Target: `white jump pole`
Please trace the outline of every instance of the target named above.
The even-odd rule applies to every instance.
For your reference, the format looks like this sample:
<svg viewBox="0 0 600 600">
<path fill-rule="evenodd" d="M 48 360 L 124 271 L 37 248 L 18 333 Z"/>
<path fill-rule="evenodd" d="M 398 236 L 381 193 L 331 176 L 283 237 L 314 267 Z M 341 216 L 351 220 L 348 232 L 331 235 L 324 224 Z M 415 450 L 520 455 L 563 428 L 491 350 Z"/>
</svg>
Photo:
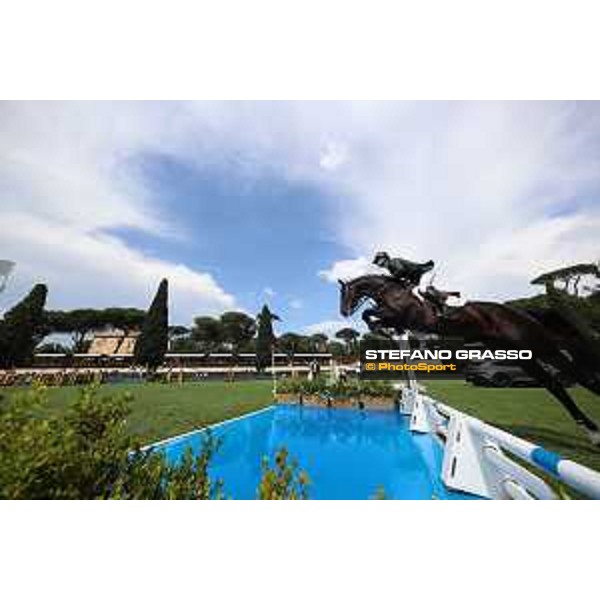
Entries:
<svg viewBox="0 0 600 600">
<path fill-rule="evenodd" d="M 440 402 L 433 401 L 433 405 L 439 413 L 450 419 L 454 416 L 460 417 L 470 430 L 484 440 L 490 440 L 520 459 L 529 464 L 540 468 L 557 480 L 561 481 L 590 498 L 600 499 L 600 473 L 561 456 L 553 452 L 529 442 L 479 420 L 464 414 Z M 507 462 L 505 458 L 500 458 L 488 450 L 484 453 L 488 459 L 492 457 L 492 462 L 498 465 L 499 461 Z M 523 482 L 523 476 L 515 478 Z"/>
<path fill-rule="evenodd" d="M 275 360 L 274 345 L 272 345 L 271 348 L 271 357 L 272 379 L 272 388 L 273 398 L 276 398 L 277 390 L 277 381 L 275 369 Z"/>
<path fill-rule="evenodd" d="M 407 330 L 405 333 L 399 336 L 398 345 L 401 350 L 410 350 L 410 346 L 409 341 L 410 331 Z M 407 371 L 408 388 L 412 390 L 417 390 L 417 384 L 416 377 L 413 371 Z"/>
<path fill-rule="evenodd" d="M 399 409 L 401 414 L 411 415 L 411 430 L 415 431 L 424 432 L 428 430 L 422 402 L 419 401 L 417 383 L 415 374 L 411 370 L 406 372 L 407 382 L 407 386 L 402 388 Z M 400 335 L 397 341 L 400 350 L 410 350 L 409 339 L 410 332 L 406 331 L 404 334 Z"/>
</svg>

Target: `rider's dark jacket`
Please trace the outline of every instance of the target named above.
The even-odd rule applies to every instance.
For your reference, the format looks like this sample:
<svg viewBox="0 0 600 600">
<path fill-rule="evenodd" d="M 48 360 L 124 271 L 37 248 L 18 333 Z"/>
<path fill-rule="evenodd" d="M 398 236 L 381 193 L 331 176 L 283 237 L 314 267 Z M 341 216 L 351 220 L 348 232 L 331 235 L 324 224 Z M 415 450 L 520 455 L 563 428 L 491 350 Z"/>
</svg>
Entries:
<svg viewBox="0 0 600 600">
<path fill-rule="evenodd" d="M 394 278 L 400 280 L 407 280 L 411 285 L 418 286 L 423 275 L 433 268 L 433 260 L 426 263 L 416 263 L 399 257 L 388 259 L 387 263 L 385 266 Z"/>
</svg>

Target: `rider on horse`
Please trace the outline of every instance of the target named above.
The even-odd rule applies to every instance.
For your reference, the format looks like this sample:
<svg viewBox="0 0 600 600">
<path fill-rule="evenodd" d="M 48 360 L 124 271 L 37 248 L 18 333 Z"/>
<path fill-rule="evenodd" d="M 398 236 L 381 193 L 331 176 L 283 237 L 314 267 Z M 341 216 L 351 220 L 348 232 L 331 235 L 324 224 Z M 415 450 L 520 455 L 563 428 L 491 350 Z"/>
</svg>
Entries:
<svg viewBox="0 0 600 600">
<path fill-rule="evenodd" d="M 394 279 L 406 287 L 412 288 L 418 286 L 423 275 L 434 267 L 434 262 L 430 260 L 424 263 L 416 263 L 400 257 L 391 258 L 387 252 L 377 252 L 372 263 L 388 270 L 393 279 Z"/>
<path fill-rule="evenodd" d="M 385 252 L 378 252 L 375 256 L 373 263 L 388 270 L 393 279 L 397 281 L 404 286 L 411 289 L 419 285 L 422 276 L 434 267 L 434 262 L 430 260 L 424 263 L 416 263 L 400 257 L 392 258 Z M 446 303 L 449 297 L 460 297 L 460 292 L 448 292 L 437 289 L 432 285 L 428 285 L 425 291 L 421 293 L 422 297 L 432 305 L 437 315 L 443 315 L 446 311 Z"/>
</svg>

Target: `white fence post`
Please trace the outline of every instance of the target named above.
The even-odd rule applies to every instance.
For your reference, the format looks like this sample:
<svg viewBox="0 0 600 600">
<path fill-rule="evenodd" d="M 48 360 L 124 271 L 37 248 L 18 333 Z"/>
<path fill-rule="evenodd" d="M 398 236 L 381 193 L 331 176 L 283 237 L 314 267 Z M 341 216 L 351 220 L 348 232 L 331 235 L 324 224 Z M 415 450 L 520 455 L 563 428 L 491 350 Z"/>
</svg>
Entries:
<svg viewBox="0 0 600 600">
<path fill-rule="evenodd" d="M 486 466 L 484 450 L 486 443 L 480 436 L 475 435 L 468 426 L 467 418 L 459 414 L 454 414 L 450 417 L 442 467 L 442 481 L 450 488 L 489 498 L 498 497 L 500 490 L 492 469 Z"/>
<path fill-rule="evenodd" d="M 406 387 L 403 387 L 401 391 L 400 407 L 399 408 L 401 414 L 412 415 L 413 410 L 417 394 L 417 390 Z"/>
<path fill-rule="evenodd" d="M 546 482 L 528 469 L 514 461 L 505 451 L 529 464 L 543 470 L 555 479 L 592 498 L 600 499 L 600 473 L 572 461 L 564 459 L 557 454 L 435 401 L 422 395 L 415 405 L 423 404 L 426 409 L 423 413 L 431 430 L 441 434 L 445 439 L 442 472 L 442 480 L 447 487 L 489 498 L 500 499 L 555 499 L 557 495 Z M 446 419 L 447 427 L 442 423 Z"/>
<path fill-rule="evenodd" d="M 430 433 L 432 429 L 428 413 L 426 404 L 422 395 L 417 392 L 417 390 L 410 390 L 413 394 L 414 398 L 412 408 L 410 422 L 410 430 L 419 433 Z"/>
</svg>

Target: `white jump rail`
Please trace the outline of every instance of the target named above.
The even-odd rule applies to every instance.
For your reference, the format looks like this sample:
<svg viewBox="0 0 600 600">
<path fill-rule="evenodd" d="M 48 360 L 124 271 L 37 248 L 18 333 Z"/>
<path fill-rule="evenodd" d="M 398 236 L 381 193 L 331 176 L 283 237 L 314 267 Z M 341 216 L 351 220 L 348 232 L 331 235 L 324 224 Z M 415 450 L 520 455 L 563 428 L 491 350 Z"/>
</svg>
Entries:
<svg viewBox="0 0 600 600">
<path fill-rule="evenodd" d="M 589 498 L 600 499 L 600 473 L 486 423 L 463 413 L 412 389 L 406 389 L 401 396 L 400 411 L 410 414 L 410 427 L 413 432 L 438 434 L 444 441 L 444 455 L 442 469 L 442 480 L 448 488 L 494 499 L 556 499 L 556 493 L 543 479 L 512 458 L 516 457 L 525 463 L 545 472 L 554 480 L 559 481 Z"/>
</svg>

